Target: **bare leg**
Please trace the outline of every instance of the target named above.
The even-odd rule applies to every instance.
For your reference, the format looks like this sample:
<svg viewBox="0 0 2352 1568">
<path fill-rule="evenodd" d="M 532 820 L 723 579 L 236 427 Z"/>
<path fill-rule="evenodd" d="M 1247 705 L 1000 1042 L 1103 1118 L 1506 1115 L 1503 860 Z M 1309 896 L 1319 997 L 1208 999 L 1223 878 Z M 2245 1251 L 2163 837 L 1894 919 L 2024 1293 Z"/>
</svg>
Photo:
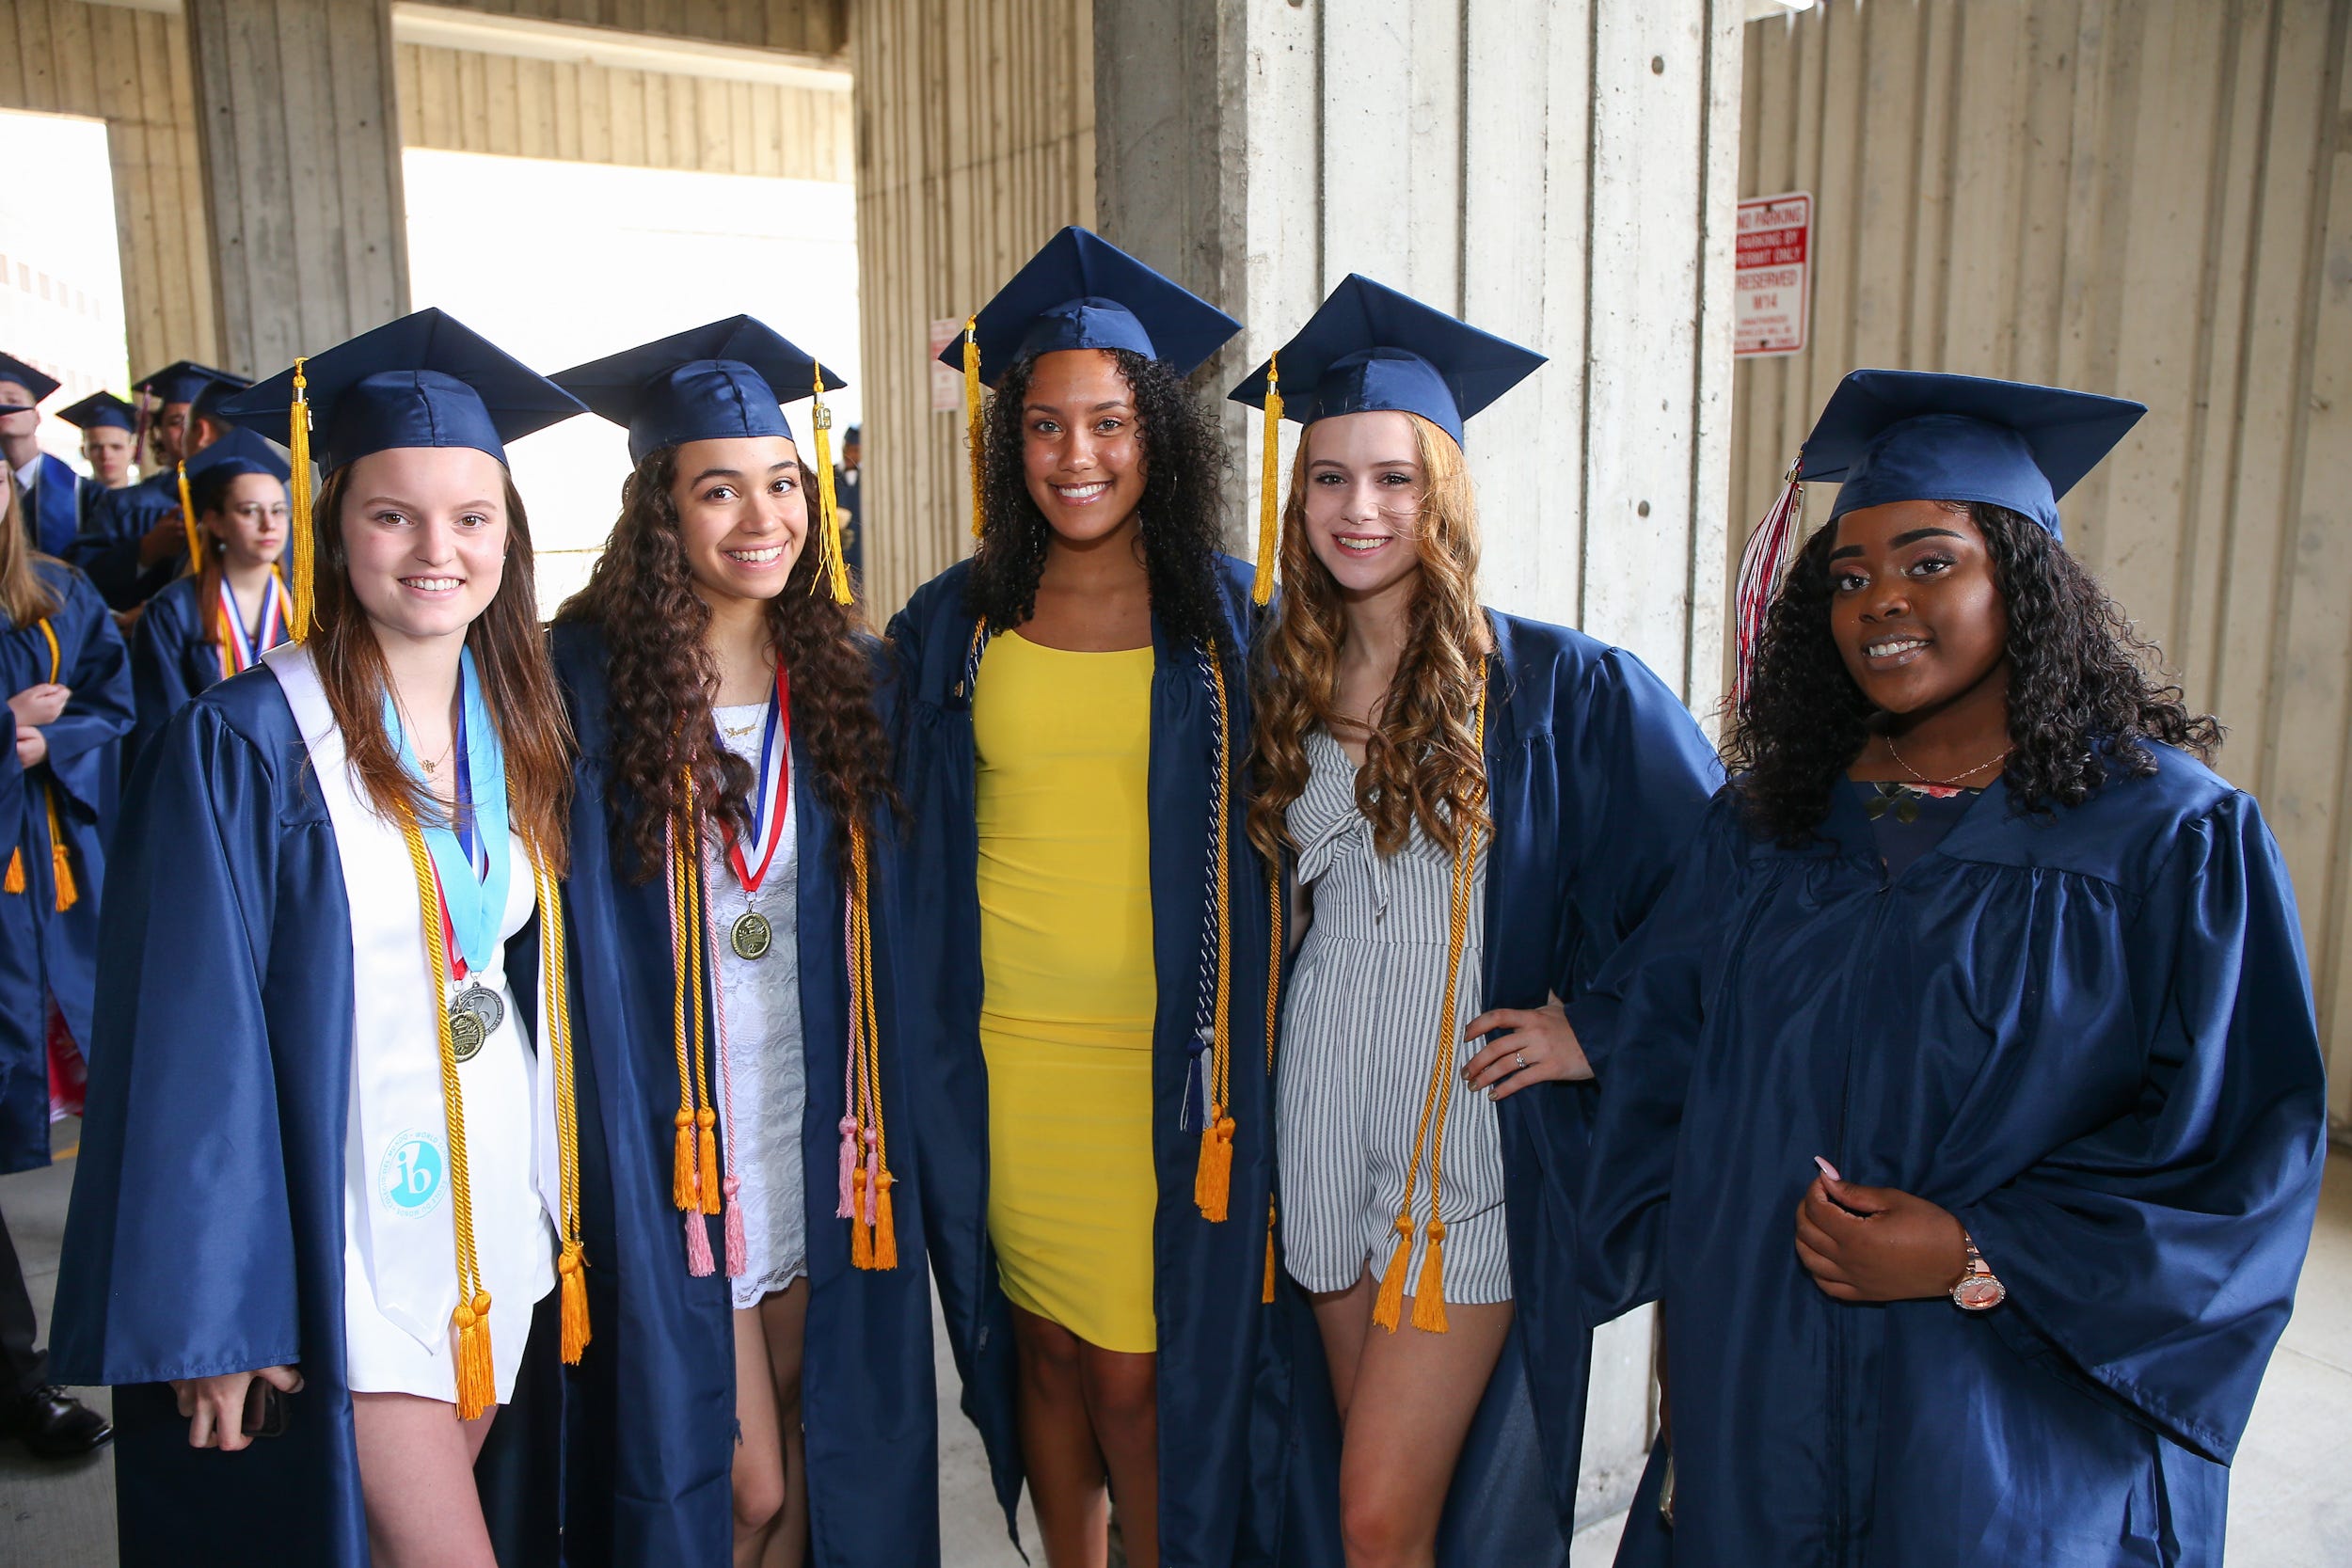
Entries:
<svg viewBox="0 0 2352 1568">
<path fill-rule="evenodd" d="M 1130 1568 L 1157 1568 L 1156 1355 L 1108 1351 L 1080 1340 L 1080 1380 L 1089 1418 L 1110 1474 L 1110 1488 L 1120 1519 L 1121 1537 Z"/>
<path fill-rule="evenodd" d="M 1437 1531 L 1460 1450 L 1514 1317 L 1512 1303 L 1448 1307 L 1449 1333 L 1432 1334 L 1411 1327 L 1409 1296 L 1395 1334 L 1370 1324 L 1367 1291 L 1361 1348 L 1345 1420 L 1340 1481 L 1343 1536 L 1348 1568 L 1435 1568 Z"/>
<path fill-rule="evenodd" d="M 381 1568 L 497 1568 L 471 1471 L 497 1413 L 494 1408 L 471 1422 L 459 1421 L 453 1404 L 406 1393 L 353 1393 L 353 1420 L 372 1560 Z"/>
<path fill-rule="evenodd" d="M 804 1276 L 782 1291 L 767 1295 L 759 1305 L 758 1315 L 766 1341 L 775 1416 L 782 1447 L 782 1505 L 760 1568 L 803 1568 L 809 1555 L 809 1508 L 801 1391 L 804 1334 L 809 1290 Z"/>
<path fill-rule="evenodd" d="M 736 1369 L 738 1441 L 730 1475 L 734 1514 L 733 1568 L 761 1568 L 769 1541 L 783 1512 L 785 1490 L 779 1421 L 766 1337 L 758 1307 L 739 1309 L 732 1313 Z"/>
<path fill-rule="evenodd" d="M 1376 1297 L 1376 1289 L 1368 1269 L 1348 1290 L 1310 1294 L 1327 1357 L 1337 1412 L 1343 1430 L 1349 1415 L 1357 1375 L 1367 1336 L 1372 1330 L 1371 1315 Z"/>
<path fill-rule="evenodd" d="M 1020 1372 L 1019 1426 L 1022 1452 L 1048 1568 L 1107 1568 L 1108 1505 L 1104 1457 L 1098 1446 L 1085 1395 L 1081 1367 L 1082 1341 L 1059 1325 L 1017 1307 L 1012 1311 Z"/>
</svg>

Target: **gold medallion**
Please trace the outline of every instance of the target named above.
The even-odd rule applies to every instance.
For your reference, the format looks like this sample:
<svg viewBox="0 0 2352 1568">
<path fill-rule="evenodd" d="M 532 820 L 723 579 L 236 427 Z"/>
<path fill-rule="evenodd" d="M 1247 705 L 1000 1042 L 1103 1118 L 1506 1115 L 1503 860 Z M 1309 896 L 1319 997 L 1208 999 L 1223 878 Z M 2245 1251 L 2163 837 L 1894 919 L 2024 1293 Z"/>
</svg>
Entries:
<svg viewBox="0 0 2352 1568">
<path fill-rule="evenodd" d="M 481 1016 L 461 1005 L 454 1005 L 449 1010 L 448 1023 L 453 1056 L 458 1063 L 468 1063 L 479 1053 L 489 1034 Z"/>
<path fill-rule="evenodd" d="M 767 918 L 755 910 L 739 916 L 730 928 L 730 946 L 738 957 L 748 961 L 760 959 L 769 952 L 772 940 L 772 928 Z"/>
</svg>

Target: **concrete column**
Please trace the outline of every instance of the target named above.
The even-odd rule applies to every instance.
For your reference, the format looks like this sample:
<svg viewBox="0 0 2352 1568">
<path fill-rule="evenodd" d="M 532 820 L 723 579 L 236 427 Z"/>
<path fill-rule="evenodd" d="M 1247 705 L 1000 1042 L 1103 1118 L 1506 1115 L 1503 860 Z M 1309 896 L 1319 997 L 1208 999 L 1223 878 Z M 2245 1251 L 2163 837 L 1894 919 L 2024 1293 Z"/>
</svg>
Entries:
<svg viewBox="0 0 2352 1568">
<path fill-rule="evenodd" d="M 1220 390 L 1285 339 L 1346 272 L 1361 271 L 1550 355 L 1550 364 L 1474 422 L 1467 435 L 1484 526 L 1484 597 L 1499 608 L 1576 626 L 1639 654 L 1705 718 L 1721 697 L 1724 630 L 1731 239 L 1738 172 L 1742 0 L 1469 0 L 1447 8 L 1389 0 L 1095 0 L 1097 216 L 1104 234 L 1243 318 L 1248 329 L 1203 377 Z M 1609 1327 L 1598 1343 L 1584 1472 L 1587 1514 L 1597 1518 L 1624 1505 L 1650 1434 L 1648 1314 Z M 1254 418 L 1235 529 L 1237 546 L 1255 519 Z"/>
<path fill-rule="evenodd" d="M 186 0 L 204 176 L 204 204 L 215 245 L 215 282 L 223 367 L 262 375 L 405 312 L 408 307 L 405 228 L 389 9 L 386 0 Z M 498 215 L 484 214 L 482 241 L 487 254 L 499 246 Z"/>
</svg>

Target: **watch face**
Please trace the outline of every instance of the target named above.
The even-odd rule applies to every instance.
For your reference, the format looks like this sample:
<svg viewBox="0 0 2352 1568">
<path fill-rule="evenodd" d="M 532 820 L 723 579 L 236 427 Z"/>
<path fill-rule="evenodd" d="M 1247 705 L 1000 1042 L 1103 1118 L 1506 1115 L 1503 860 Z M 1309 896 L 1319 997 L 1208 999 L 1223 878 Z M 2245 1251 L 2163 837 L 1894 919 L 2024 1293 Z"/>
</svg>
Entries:
<svg viewBox="0 0 2352 1568">
<path fill-rule="evenodd" d="M 1967 1310 L 1981 1311 L 1998 1305 L 2006 1298 L 2006 1289 L 1997 1278 L 1988 1274 L 1969 1275 L 1957 1285 L 1952 1293 L 1957 1305 Z"/>
</svg>

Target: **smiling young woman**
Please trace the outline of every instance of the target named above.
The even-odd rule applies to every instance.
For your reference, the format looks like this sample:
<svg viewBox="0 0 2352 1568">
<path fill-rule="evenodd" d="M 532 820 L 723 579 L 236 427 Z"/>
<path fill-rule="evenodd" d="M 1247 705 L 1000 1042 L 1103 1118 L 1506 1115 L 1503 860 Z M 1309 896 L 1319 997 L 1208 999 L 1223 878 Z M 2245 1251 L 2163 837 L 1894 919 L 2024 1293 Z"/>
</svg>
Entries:
<svg viewBox="0 0 2352 1568">
<path fill-rule="evenodd" d="M 559 373 L 558 380 L 630 434 L 622 512 L 588 585 L 558 613 L 554 657 L 580 741 L 567 901 L 580 955 L 587 1247 L 611 1263 L 589 1281 L 602 1335 L 572 1381 L 576 1441 L 566 1454 L 568 1560 L 883 1568 L 938 1560 L 936 1424 L 917 1150 L 901 1053 L 892 881 L 897 823 L 878 686 L 884 657 L 853 602 L 837 527 L 814 483 L 823 447 L 803 447 L 780 406 L 843 385 L 762 323 L 738 315 Z M 819 397 L 806 431 L 821 443 L 831 416 Z"/>
<path fill-rule="evenodd" d="M 1570 1017 L 1601 1087 L 1582 1281 L 1595 1321 L 1662 1295 L 1674 1418 L 1644 1486 L 1652 1502 L 1673 1476 L 1672 1533 L 1654 1506 L 1636 1506 L 1620 1562 L 2218 1562 L 2231 1456 L 2289 1307 L 2317 1196 L 2324 1131 L 2320 1056 L 2291 888 L 2259 809 L 2202 764 L 2220 734 L 2154 672 L 2154 652 L 2060 542 L 2058 500 L 2143 412 L 2135 403 L 1977 378 L 1871 371 L 1848 377 L 1806 443 L 1799 477 L 1842 482 L 1830 522 L 1804 545 L 1771 606 L 1725 750 L 1737 772 L 1653 915 Z"/>
<path fill-rule="evenodd" d="M 1558 1220 L 1555 1162 L 1575 1160 L 1590 1094 L 1562 1012 L 1646 910 L 1721 775 L 1705 739 L 1675 696 L 1633 657 L 1568 629 L 1490 610 L 1478 602 L 1479 526 L 1462 444 L 1465 420 L 1542 365 L 1543 357 L 1354 275 L 1234 397 L 1303 423 L 1280 537 L 1284 594 L 1254 662 L 1251 834 L 1263 855 L 1289 867 L 1298 890 L 1276 1063 L 1285 1311 L 1311 1300 L 1339 1428 L 1302 1408 L 1296 1439 L 1309 1486 L 1330 1492 L 1349 1568 L 1563 1560 L 1574 1530 L 1581 1420 L 1584 1325 L 1571 1310 L 1565 1250 L 1544 1244 Z M 1499 1434 L 1532 1418 L 1535 1452 Z M 1451 1495 L 1480 1499 L 1444 1522 Z"/>
<path fill-rule="evenodd" d="M 1221 458 L 1214 423 L 1180 385 L 1239 325 L 1085 230 L 1063 230 L 985 307 L 945 357 L 995 390 L 986 413 L 974 405 L 977 554 L 919 589 L 890 628 L 900 669 L 899 776 L 912 816 L 906 915 L 910 1020 L 922 1052 L 930 1243 L 953 1349 L 1009 1516 L 1026 1479 L 1052 1568 L 1089 1568 L 1105 1560 L 1111 1494 L 1130 1563 L 1230 1564 L 1261 1521 L 1247 1497 L 1270 1164 L 1263 1041 L 1266 942 L 1264 876 L 1243 833 L 1238 766 L 1248 730 L 1243 670 L 1250 620 L 1247 567 L 1219 554 Z"/>
<path fill-rule="evenodd" d="M 254 388 L 223 413 L 291 442 L 303 488 L 312 413 L 329 474 L 314 509 L 296 508 L 291 641 L 188 702 L 154 739 L 125 804 L 105 928 L 123 978 L 102 995 L 80 1167 L 60 1270 L 58 1361 L 73 1382 L 114 1385 L 121 1555 L 129 1564 L 185 1561 L 189 1543 L 233 1540 L 272 1560 L 492 1567 L 492 1512 L 477 1498 L 475 1467 L 501 1407 L 558 1350 L 573 1360 L 586 1338 L 564 938 L 552 894 L 564 868 L 569 737 L 534 608 L 530 528 L 504 465 L 504 442 L 580 410 L 568 395 L 437 310 L 370 331 Z M 554 1543 L 552 1498 L 528 1528 L 535 1550 Z M 504 1421 L 502 1437 L 552 1442 L 553 1427 Z"/>
</svg>

